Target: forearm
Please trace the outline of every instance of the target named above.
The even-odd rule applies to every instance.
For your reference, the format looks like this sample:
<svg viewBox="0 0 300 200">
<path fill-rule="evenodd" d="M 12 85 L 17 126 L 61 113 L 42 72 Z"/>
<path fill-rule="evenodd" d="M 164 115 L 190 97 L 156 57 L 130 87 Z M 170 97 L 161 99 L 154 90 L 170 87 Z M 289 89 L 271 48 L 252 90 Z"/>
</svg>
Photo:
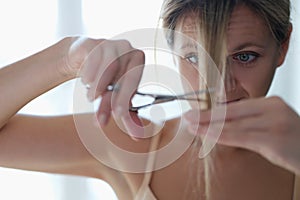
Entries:
<svg viewBox="0 0 300 200">
<path fill-rule="evenodd" d="M 0 117 L 0 129 L 5 125 L 10 118 L 14 115 L 25 105 L 33 99 L 62 83 L 70 79 L 74 78 L 77 74 L 72 74 L 64 70 L 66 63 L 65 55 L 72 42 L 72 38 L 67 38 L 52 46 L 40 52 L 22 60 L 5 67 L 0 70 L 0 108 L 1 112 Z"/>
<path fill-rule="evenodd" d="M 73 116 L 45 117 L 18 115 L 11 118 L 7 124 L 2 130 L 0 136 L 0 167 L 16 168 L 19 169 L 52 173 L 80 175 L 101 178 L 95 171 L 95 167 L 102 167 L 88 152 L 81 142 L 77 133 L 73 120 Z"/>
<path fill-rule="evenodd" d="M 75 41 L 76 38 L 70 38 L 60 42 L 53 46 L 41 52 L 21 61 L 0 70 L 0 88 L 1 92 L 0 97 L 1 104 L 0 105 L 1 112 L 0 117 L 0 166 L 57 173 L 82 174 L 99 178 L 109 170 L 90 155 L 81 143 L 78 136 L 72 116 L 50 118 L 15 115 L 25 104 L 40 95 L 63 82 L 76 77 L 80 72 L 80 76 L 83 82 L 91 85 L 90 91 L 97 90 L 98 94 L 93 94 L 93 98 L 102 97 L 101 103 L 102 113 L 109 115 L 111 111 L 111 95 L 101 96 L 103 94 L 108 94 L 106 90 L 108 84 L 112 84 L 123 76 L 127 72 L 144 63 L 144 54 L 140 51 L 133 48 L 128 42 L 120 41 L 108 41 L 100 39 L 95 39 L 83 38 Z M 135 78 L 128 78 L 124 81 L 125 85 L 118 95 L 123 98 L 117 102 L 119 106 L 121 102 L 127 105 L 131 95 L 129 91 L 135 91 L 143 70 L 139 68 Z M 107 124 L 111 118 L 107 117 L 106 129 L 105 133 L 114 134 L 119 133 L 118 137 L 122 136 L 127 138 L 128 144 L 120 146 L 132 146 L 132 139 L 122 132 L 117 125 L 113 123 L 109 127 Z M 83 124 L 87 126 L 86 130 L 95 132 L 92 134 L 99 134 L 99 131 L 94 124 L 94 114 L 88 115 L 80 116 Z M 108 157 L 109 160 L 116 159 L 112 157 Z M 102 92 L 98 90 L 102 87 Z M 93 169 L 87 171 L 86 168 Z"/>
</svg>

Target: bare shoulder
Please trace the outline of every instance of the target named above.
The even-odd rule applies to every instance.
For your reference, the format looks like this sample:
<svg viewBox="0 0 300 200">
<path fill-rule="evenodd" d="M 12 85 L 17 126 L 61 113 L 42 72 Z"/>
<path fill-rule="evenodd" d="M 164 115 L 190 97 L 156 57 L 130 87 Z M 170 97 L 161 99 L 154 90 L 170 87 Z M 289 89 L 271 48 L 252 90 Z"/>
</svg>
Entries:
<svg viewBox="0 0 300 200">
<path fill-rule="evenodd" d="M 118 195 L 124 199 L 130 199 L 137 191 L 143 180 L 148 158 L 148 152 L 151 151 L 150 147 L 153 139 L 153 135 L 158 135 L 162 133 L 163 129 L 155 129 L 158 127 L 149 121 L 142 119 L 142 125 L 145 130 L 145 138 L 134 139 L 130 136 L 120 120 L 111 118 L 109 122 L 105 127 L 101 127 L 97 124 L 94 123 L 94 115 L 77 115 L 74 119 L 78 134 L 83 144 L 99 163 L 102 163 L 110 169 L 106 176 L 106 180 L 114 189 Z"/>
</svg>

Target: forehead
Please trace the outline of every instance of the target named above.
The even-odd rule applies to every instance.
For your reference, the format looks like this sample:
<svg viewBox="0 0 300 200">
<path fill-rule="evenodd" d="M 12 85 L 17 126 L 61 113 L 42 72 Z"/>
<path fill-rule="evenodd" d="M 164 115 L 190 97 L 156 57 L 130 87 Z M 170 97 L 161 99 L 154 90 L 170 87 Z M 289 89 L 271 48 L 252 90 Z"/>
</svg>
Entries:
<svg viewBox="0 0 300 200">
<path fill-rule="evenodd" d="M 227 37 L 228 49 L 233 49 L 237 42 L 260 43 L 264 43 L 268 41 L 273 38 L 271 33 L 264 19 L 256 13 L 246 6 L 242 5 L 237 5 L 234 9 L 231 15 L 228 26 L 227 31 Z M 181 32 L 195 40 L 197 40 L 197 23 L 196 16 L 192 14 L 186 14 L 182 19 L 180 23 L 176 26 L 176 30 Z"/>
</svg>

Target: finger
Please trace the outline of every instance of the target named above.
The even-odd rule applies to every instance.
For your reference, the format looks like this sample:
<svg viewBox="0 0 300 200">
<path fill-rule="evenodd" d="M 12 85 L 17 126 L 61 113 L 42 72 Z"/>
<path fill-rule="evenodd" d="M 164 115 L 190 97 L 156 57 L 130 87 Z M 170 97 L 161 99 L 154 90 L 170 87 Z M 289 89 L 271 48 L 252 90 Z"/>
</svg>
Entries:
<svg viewBox="0 0 300 200">
<path fill-rule="evenodd" d="M 99 108 L 96 113 L 97 121 L 100 125 L 100 126 L 104 126 L 107 125 L 108 122 L 111 115 L 111 100 L 112 92 L 110 91 L 103 93 L 101 100 L 99 107 Z"/>
<path fill-rule="evenodd" d="M 112 81 L 116 75 L 117 71 L 122 68 L 119 64 L 119 55 L 116 49 L 118 47 L 116 43 L 117 42 L 107 41 L 107 40 L 103 42 L 94 50 L 89 59 L 94 65 L 89 68 L 92 69 L 88 71 L 90 80 L 91 82 L 91 87 L 88 94 L 89 99 L 93 100 L 97 98 L 105 92 L 107 87 Z M 94 70 L 93 69 L 93 68 L 91 67 L 98 68 Z"/>
<path fill-rule="evenodd" d="M 120 86 L 120 88 L 113 100 L 113 110 L 118 113 L 117 114 L 121 116 L 129 110 L 130 101 L 140 82 L 144 68 L 145 56 L 143 51 L 137 50 L 136 49 L 132 51 L 125 57 L 129 57 L 131 59 L 124 58 L 126 59 L 121 61 L 121 62 L 126 64 L 127 68 L 126 72 L 123 76 L 118 83 Z"/>
<path fill-rule="evenodd" d="M 97 70 L 98 63 L 99 59 L 95 59 L 96 56 L 94 52 L 95 52 L 95 47 L 100 46 L 98 45 L 105 40 L 100 39 L 100 40 L 82 38 L 75 42 L 74 46 L 70 47 L 75 51 L 76 51 L 76 55 L 72 55 L 75 56 L 79 56 L 84 58 L 78 60 L 82 60 L 83 63 L 81 63 L 82 65 L 80 73 L 81 79 L 84 84 L 91 84 L 94 78 L 93 75 Z"/>
<path fill-rule="evenodd" d="M 136 141 L 139 139 L 144 138 L 144 130 L 141 119 L 139 118 L 137 113 L 135 112 L 126 112 L 121 118 L 123 124 L 126 130 L 126 132 L 132 139 Z"/>
<path fill-rule="evenodd" d="M 223 121 L 228 121 L 236 119 L 250 117 L 262 114 L 262 107 L 265 104 L 261 104 L 261 99 L 252 99 L 250 100 L 245 100 L 228 104 L 229 105 L 221 105 L 216 107 L 211 110 L 205 111 L 200 111 L 200 120 L 199 122 L 203 124 L 212 122 Z M 191 110 L 185 114 L 186 119 L 191 122 L 196 122 L 199 118 L 196 117 L 199 116 L 199 110 Z"/>
<path fill-rule="evenodd" d="M 210 111 L 202 111 L 197 109 L 195 110 L 191 110 L 185 113 L 184 116 L 187 121 L 192 124 L 195 124 L 200 123 L 200 116 L 202 119 L 202 117 L 206 119 L 204 120 L 203 118 L 202 121 L 207 121 L 207 122 L 211 121 L 207 119 L 210 119 L 210 115 L 211 115 Z"/>
<path fill-rule="evenodd" d="M 225 109 L 221 107 L 217 107 L 217 109 L 215 113 L 213 113 L 214 110 L 211 111 L 212 120 L 217 121 L 221 119 L 222 120 L 223 115 L 222 111 L 226 110 L 226 120 L 232 120 L 247 117 L 252 117 L 257 115 L 262 114 L 262 106 L 264 106 L 264 104 L 262 104 L 263 100 L 264 99 L 261 98 L 257 99 L 249 99 L 231 103 L 226 105 L 225 104 Z M 205 115 L 204 113 L 204 117 L 206 117 Z"/>
<path fill-rule="evenodd" d="M 270 139 L 270 135 L 265 134 L 267 128 L 263 122 L 259 118 L 255 117 L 250 117 L 248 118 L 242 118 L 238 120 L 225 122 L 224 124 L 220 122 L 215 122 L 211 124 L 205 128 L 199 128 L 197 133 L 204 136 L 210 137 L 215 140 L 220 144 L 232 147 L 242 148 L 254 151 L 259 153 L 261 151 L 261 147 L 266 145 Z"/>
<path fill-rule="evenodd" d="M 127 65 L 131 57 L 125 55 L 127 53 L 133 50 L 133 49 L 129 42 L 124 40 L 120 40 L 112 41 L 107 40 L 102 42 L 100 47 L 98 48 L 96 52 L 102 53 L 102 57 L 98 67 L 99 69 L 93 82 L 91 86 L 91 89 L 88 97 L 93 100 L 97 98 L 106 91 L 108 85 L 111 84 L 116 83 L 119 77 L 126 71 Z M 92 95 L 92 91 L 94 92 Z"/>
<path fill-rule="evenodd" d="M 90 100 L 94 100 L 98 98 L 100 96 L 107 91 L 107 86 L 111 84 L 113 81 L 119 69 L 121 69 L 119 60 L 118 59 L 114 61 L 108 66 L 105 66 L 105 71 L 100 70 L 97 75 L 95 79 L 91 85 L 91 87 L 87 94 L 87 95 Z"/>
</svg>

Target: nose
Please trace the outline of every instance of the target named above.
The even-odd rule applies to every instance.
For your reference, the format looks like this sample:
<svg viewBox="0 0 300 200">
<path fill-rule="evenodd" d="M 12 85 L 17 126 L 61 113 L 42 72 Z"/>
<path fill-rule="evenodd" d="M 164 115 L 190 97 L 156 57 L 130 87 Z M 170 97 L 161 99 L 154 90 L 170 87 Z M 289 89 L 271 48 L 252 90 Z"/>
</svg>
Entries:
<svg viewBox="0 0 300 200">
<path fill-rule="evenodd" d="M 236 89 L 237 84 L 237 80 L 231 67 L 230 66 L 226 66 L 224 77 L 224 83 L 225 91 L 227 92 L 231 92 Z"/>
</svg>

